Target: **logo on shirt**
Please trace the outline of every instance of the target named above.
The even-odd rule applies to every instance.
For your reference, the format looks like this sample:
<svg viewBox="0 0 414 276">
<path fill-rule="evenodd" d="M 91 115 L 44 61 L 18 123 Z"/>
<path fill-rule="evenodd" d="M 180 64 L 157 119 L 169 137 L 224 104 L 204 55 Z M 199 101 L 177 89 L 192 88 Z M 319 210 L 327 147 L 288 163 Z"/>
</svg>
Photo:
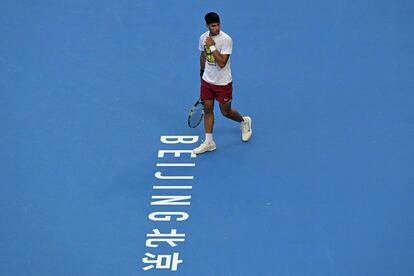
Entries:
<svg viewBox="0 0 414 276">
<path fill-rule="evenodd" d="M 208 45 L 204 45 L 204 51 L 206 56 L 206 60 L 210 63 L 208 64 L 215 65 L 215 59 Z"/>
</svg>

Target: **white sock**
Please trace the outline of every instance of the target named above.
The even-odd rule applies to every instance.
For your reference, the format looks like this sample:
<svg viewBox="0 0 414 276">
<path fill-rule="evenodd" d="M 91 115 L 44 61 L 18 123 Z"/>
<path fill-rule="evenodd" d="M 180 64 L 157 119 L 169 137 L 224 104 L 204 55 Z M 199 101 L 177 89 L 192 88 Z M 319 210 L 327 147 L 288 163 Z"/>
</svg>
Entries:
<svg viewBox="0 0 414 276">
<path fill-rule="evenodd" d="M 211 133 L 206 133 L 205 136 L 205 140 L 206 142 L 210 142 L 213 141 L 213 134 Z"/>
</svg>

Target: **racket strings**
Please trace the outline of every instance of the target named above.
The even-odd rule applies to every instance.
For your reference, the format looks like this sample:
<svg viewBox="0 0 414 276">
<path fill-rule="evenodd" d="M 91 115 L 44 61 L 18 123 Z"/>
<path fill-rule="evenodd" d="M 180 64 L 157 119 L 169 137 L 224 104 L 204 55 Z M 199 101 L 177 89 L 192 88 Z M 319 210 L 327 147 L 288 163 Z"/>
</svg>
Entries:
<svg viewBox="0 0 414 276">
<path fill-rule="evenodd" d="M 200 123 L 203 117 L 204 113 L 204 109 L 202 104 L 200 103 L 199 103 L 191 109 L 189 116 L 188 121 L 189 126 L 193 128 L 198 126 Z"/>
</svg>

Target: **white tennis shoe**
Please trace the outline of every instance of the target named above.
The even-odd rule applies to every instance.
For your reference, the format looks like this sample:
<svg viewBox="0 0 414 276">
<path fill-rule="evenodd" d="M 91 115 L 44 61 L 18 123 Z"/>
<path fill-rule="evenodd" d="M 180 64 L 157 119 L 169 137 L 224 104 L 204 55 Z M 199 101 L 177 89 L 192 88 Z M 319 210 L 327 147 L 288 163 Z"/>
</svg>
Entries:
<svg viewBox="0 0 414 276">
<path fill-rule="evenodd" d="M 242 133 L 242 140 L 245 142 L 249 141 L 251 137 L 252 133 L 252 129 L 251 124 L 252 126 L 252 121 L 250 117 L 248 116 L 244 116 L 243 119 L 245 121 L 242 121 L 240 126 Z"/>
<path fill-rule="evenodd" d="M 216 145 L 214 141 L 210 141 L 210 142 L 205 141 L 198 147 L 192 150 L 194 151 L 191 151 L 195 154 L 200 154 L 204 153 L 208 151 L 212 151 L 216 150 Z"/>
</svg>

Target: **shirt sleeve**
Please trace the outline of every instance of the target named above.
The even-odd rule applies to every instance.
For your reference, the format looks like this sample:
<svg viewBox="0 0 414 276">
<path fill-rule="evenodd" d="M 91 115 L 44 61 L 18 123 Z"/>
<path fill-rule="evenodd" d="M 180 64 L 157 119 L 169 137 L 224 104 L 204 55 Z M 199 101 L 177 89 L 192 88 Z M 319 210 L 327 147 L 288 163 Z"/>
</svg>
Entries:
<svg viewBox="0 0 414 276">
<path fill-rule="evenodd" d="M 220 53 L 223 54 L 232 54 L 232 47 L 233 43 L 231 37 L 229 37 L 223 41 L 222 49 L 221 49 Z"/>
<path fill-rule="evenodd" d="M 199 49 L 200 51 L 204 51 L 204 35 L 201 35 L 199 41 Z"/>
</svg>

